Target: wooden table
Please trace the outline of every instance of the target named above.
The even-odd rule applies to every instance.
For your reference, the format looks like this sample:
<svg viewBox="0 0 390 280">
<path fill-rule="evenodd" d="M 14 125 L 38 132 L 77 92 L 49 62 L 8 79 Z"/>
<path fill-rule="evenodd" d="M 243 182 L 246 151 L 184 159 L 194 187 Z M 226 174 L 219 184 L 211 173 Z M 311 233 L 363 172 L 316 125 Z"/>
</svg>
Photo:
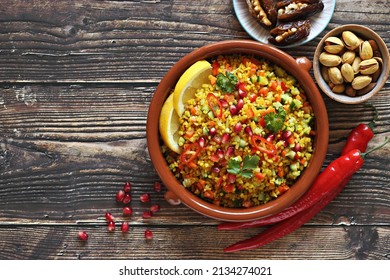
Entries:
<svg viewBox="0 0 390 280">
<path fill-rule="evenodd" d="M 355 174 L 343 192 L 329 205 L 308 223 L 293 233 L 260 249 L 232 254 L 223 253 L 223 247 L 254 235 L 263 229 L 241 230 L 236 232 L 216 231 L 217 221 L 201 216 L 183 205 L 171 207 L 163 198 L 163 192 L 155 192 L 152 185 L 159 179 L 149 158 L 145 130 L 149 103 L 158 84 L 170 67 L 182 57 L 200 46 L 225 39 L 251 39 L 238 22 L 230 0 L 170 1 L 40 1 L 2 0 L 0 16 L 0 259 L 270 259 L 390 259 L 390 144 L 370 155 L 361 170 Z M 338 0 L 333 18 L 321 35 L 306 45 L 286 50 L 292 57 L 305 56 L 312 59 L 316 44 L 327 31 L 342 24 L 357 23 L 375 29 L 390 47 L 389 19 L 390 3 L 386 1 L 360 1 Z M 330 131 L 329 146 L 324 166 L 339 156 L 348 134 L 357 124 L 370 122 L 373 110 L 363 105 L 341 105 L 324 96 L 329 116 Z M 390 86 L 388 81 L 383 90 L 370 101 L 377 108 L 379 115 L 375 130 L 376 136 L 370 143 L 370 148 L 377 145 L 390 135 Z M 122 217 L 122 207 L 115 202 L 115 195 L 127 180 L 133 184 L 133 216 L 126 219 Z M 130 233 L 122 235 L 119 228 L 114 232 L 107 232 L 105 212 L 110 212 L 120 221 L 129 220 Z M 139 196 L 147 192 L 151 194 L 152 203 L 161 204 L 161 210 L 151 219 L 142 219 L 142 213 L 151 205 L 139 202 Z M 80 229 L 89 232 L 89 242 L 78 241 L 77 234 Z M 147 242 L 143 236 L 146 228 L 152 229 L 154 240 Z"/>
</svg>

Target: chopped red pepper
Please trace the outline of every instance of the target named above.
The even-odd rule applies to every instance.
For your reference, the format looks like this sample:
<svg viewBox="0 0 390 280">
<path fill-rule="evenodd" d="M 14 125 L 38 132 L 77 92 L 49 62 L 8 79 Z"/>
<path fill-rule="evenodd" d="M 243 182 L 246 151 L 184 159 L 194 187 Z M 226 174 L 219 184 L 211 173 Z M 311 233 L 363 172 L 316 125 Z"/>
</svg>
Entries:
<svg viewBox="0 0 390 280">
<path fill-rule="evenodd" d="M 276 149 L 274 145 L 269 141 L 268 141 L 263 137 L 259 135 L 252 135 L 251 140 L 252 146 L 257 150 L 270 156 L 274 156 L 276 152 Z"/>
<path fill-rule="evenodd" d="M 215 62 L 212 63 L 212 73 L 214 76 L 218 75 L 219 71 L 218 72 L 220 65 L 219 63 L 215 61 Z"/>
<path fill-rule="evenodd" d="M 284 81 L 282 81 L 281 84 L 281 88 L 283 91 L 284 92 L 288 90 L 288 89 Z"/>
<path fill-rule="evenodd" d="M 206 98 L 209 106 L 211 109 L 215 117 L 219 118 L 219 120 L 222 116 L 223 111 L 221 102 L 219 100 L 213 93 L 209 93 Z"/>
</svg>

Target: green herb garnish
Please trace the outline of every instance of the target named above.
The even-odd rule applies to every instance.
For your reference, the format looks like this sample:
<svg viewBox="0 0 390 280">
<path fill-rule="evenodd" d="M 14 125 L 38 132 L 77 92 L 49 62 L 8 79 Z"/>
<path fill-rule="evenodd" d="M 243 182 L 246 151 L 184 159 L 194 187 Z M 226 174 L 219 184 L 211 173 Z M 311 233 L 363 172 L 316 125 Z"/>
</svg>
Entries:
<svg viewBox="0 0 390 280">
<path fill-rule="evenodd" d="M 276 132 L 280 131 L 283 127 L 284 122 L 286 118 L 286 112 L 283 107 L 279 107 L 277 110 L 277 113 L 269 113 L 263 117 L 266 125 L 266 128 L 272 132 L 276 133 Z"/>
<path fill-rule="evenodd" d="M 216 76 L 217 78 L 217 79 L 216 83 L 220 90 L 227 93 L 230 93 L 234 91 L 238 81 L 237 77 L 232 73 L 228 72 L 227 71 L 226 76 L 222 73 L 220 73 Z"/>
<path fill-rule="evenodd" d="M 232 174 L 240 175 L 245 178 L 252 178 L 253 176 L 253 170 L 255 170 L 258 166 L 258 164 L 260 160 L 259 156 L 255 155 L 253 156 L 245 156 L 241 165 L 241 162 L 235 158 L 230 159 L 228 163 L 228 167 L 227 171 Z"/>
</svg>

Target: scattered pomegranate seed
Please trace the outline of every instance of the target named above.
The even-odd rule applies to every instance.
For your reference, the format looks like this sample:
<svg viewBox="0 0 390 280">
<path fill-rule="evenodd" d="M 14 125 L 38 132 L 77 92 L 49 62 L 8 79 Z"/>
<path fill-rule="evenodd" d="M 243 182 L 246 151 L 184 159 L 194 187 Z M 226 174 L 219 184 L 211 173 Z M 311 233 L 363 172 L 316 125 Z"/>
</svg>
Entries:
<svg viewBox="0 0 390 280">
<path fill-rule="evenodd" d="M 214 165 L 211 169 L 211 171 L 215 173 L 219 173 L 220 172 L 220 168 L 219 167 Z"/>
<path fill-rule="evenodd" d="M 127 206 L 126 205 L 123 209 L 123 215 L 128 216 L 132 215 L 133 211 L 131 207 Z"/>
<path fill-rule="evenodd" d="M 228 108 L 229 106 L 228 102 L 224 99 L 221 99 L 219 100 L 222 107 L 224 108 Z"/>
<path fill-rule="evenodd" d="M 89 236 L 87 232 L 85 231 L 80 231 L 79 230 L 78 235 L 79 240 L 86 241 L 87 241 Z"/>
<path fill-rule="evenodd" d="M 159 192 L 161 192 L 162 188 L 162 184 L 159 182 L 155 182 L 154 185 L 154 191 Z"/>
<path fill-rule="evenodd" d="M 126 204 L 130 203 L 132 198 L 130 194 L 125 194 L 125 195 L 122 202 L 125 204 Z"/>
<path fill-rule="evenodd" d="M 121 227 L 121 231 L 124 233 L 129 231 L 129 226 L 128 222 L 124 222 L 126 221 L 122 222 Z"/>
<path fill-rule="evenodd" d="M 237 112 L 237 113 L 243 108 L 244 104 L 244 100 L 243 99 L 239 99 L 237 102 L 236 106 Z"/>
<path fill-rule="evenodd" d="M 243 98 L 247 96 L 247 92 L 240 88 L 238 91 L 238 96 L 239 94 L 240 98 Z"/>
<path fill-rule="evenodd" d="M 234 155 L 234 146 L 229 146 L 226 151 L 225 154 L 226 156 L 230 156 L 229 157 Z"/>
<path fill-rule="evenodd" d="M 118 202 L 122 202 L 125 196 L 125 192 L 123 190 L 119 190 L 116 195 L 116 201 Z"/>
<path fill-rule="evenodd" d="M 232 116 L 233 114 L 233 116 L 237 114 L 239 110 L 238 110 L 236 106 L 232 104 L 229 108 L 229 110 L 231 114 Z"/>
<path fill-rule="evenodd" d="M 107 229 L 108 227 L 108 231 L 112 232 L 115 231 L 115 226 L 116 226 L 114 222 L 113 221 L 109 221 L 111 222 L 108 222 Z"/>
<path fill-rule="evenodd" d="M 234 132 L 237 133 L 241 132 L 243 126 L 242 125 L 239 121 L 234 127 Z"/>
<path fill-rule="evenodd" d="M 206 141 L 204 137 L 203 136 L 199 138 L 198 143 L 201 148 L 204 148 L 206 144 Z"/>
<path fill-rule="evenodd" d="M 161 208 L 159 204 L 154 204 L 156 205 L 152 205 L 149 210 L 153 213 L 154 213 L 158 212 Z"/>
<path fill-rule="evenodd" d="M 147 229 L 146 229 L 144 233 L 144 235 L 145 239 L 149 240 L 153 239 L 153 234 L 151 230 Z"/>
<path fill-rule="evenodd" d="M 140 201 L 146 203 L 144 202 L 149 202 L 150 200 L 150 194 L 146 193 L 144 195 L 143 193 L 140 197 Z"/>
<path fill-rule="evenodd" d="M 211 127 L 209 130 L 209 135 L 212 137 L 216 135 L 217 131 L 215 127 Z"/>
<path fill-rule="evenodd" d="M 105 214 L 106 221 L 107 220 L 109 222 L 114 221 L 114 218 L 112 214 L 108 212 Z"/>
<path fill-rule="evenodd" d="M 153 212 L 149 210 L 148 210 L 144 212 L 142 216 L 144 219 L 148 219 L 152 217 L 153 216 Z"/>
<path fill-rule="evenodd" d="M 228 180 L 230 183 L 234 183 L 236 180 L 236 175 L 234 174 L 230 174 L 229 172 L 228 176 Z"/>
<path fill-rule="evenodd" d="M 216 153 L 217 154 L 219 158 L 223 158 L 224 157 L 224 153 L 222 149 L 221 148 L 217 148 Z"/>
<path fill-rule="evenodd" d="M 250 136 L 254 135 L 253 134 L 253 132 L 251 128 L 252 127 L 247 126 L 246 128 L 245 126 L 245 132 Z"/>
<path fill-rule="evenodd" d="M 231 138 L 230 134 L 226 133 L 225 132 L 222 136 L 221 143 L 222 141 L 222 145 L 223 144 L 227 143 L 230 139 Z"/>
<path fill-rule="evenodd" d="M 131 190 L 132 185 L 131 184 L 130 182 L 126 182 L 123 187 L 123 189 L 125 193 L 129 193 Z"/>
</svg>

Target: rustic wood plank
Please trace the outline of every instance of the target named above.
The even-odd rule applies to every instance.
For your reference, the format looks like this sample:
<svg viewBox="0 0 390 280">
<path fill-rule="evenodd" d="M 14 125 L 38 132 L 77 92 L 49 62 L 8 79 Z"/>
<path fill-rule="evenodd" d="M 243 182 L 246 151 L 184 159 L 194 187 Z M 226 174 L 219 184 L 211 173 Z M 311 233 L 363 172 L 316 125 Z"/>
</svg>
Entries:
<svg viewBox="0 0 390 280">
<path fill-rule="evenodd" d="M 258 249 L 233 253 L 224 253 L 223 248 L 236 242 L 254 235 L 262 231 L 257 229 L 233 232 L 217 231 L 214 227 L 200 226 L 187 226 L 165 227 L 141 225 L 130 229 L 128 234 L 123 234 L 118 230 L 114 232 L 107 232 L 106 226 L 90 226 L 70 227 L 66 226 L 16 227 L 0 227 L 0 259 L 66 259 L 70 260 L 81 259 L 134 259 L 161 259 L 163 254 L 165 259 L 175 260 L 180 259 L 260 259 L 279 260 L 283 259 L 352 260 L 364 259 L 369 260 L 388 260 L 390 256 L 390 227 L 352 226 L 340 226 L 336 227 L 320 226 L 304 226 L 293 233 Z M 77 240 L 77 234 L 78 230 L 85 230 L 90 234 L 87 243 Z M 143 238 L 146 227 L 153 231 L 153 240 L 147 241 Z M 30 242 L 23 242 L 27 238 Z"/>
<path fill-rule="evenodd" d="M 230 0 L 216 1 L 204 0 L 193 2 L 189 6 L 187 1 L 98 1 L 52 1 L 48 2 L 35 0 L 26 5 L 24 1 L 7 1 L 3 1 L 0 41 L 1 50 L 0 55 L 0 81 L 11 82 L 126 82 L 148 81 L 158 82 L 175 62 L 191 51 L 205 44 L 226 39 L 251 39 L 241 27 L 234 13 Z M 367 5 L 361 1 L 344 1 L 337 1 L 336 11 L 332 21 L 322 35 L 335 26 L 348 23 L 361 23 L 377 31 L 386 41 L 390 42 L 387 15 L 390 11 L 388 4 L 378 1 Z M 297 47 L 286 51 L 294 56 L 304 55 L 311 58 L 320 36 L 303 48 Z M 364 8 L 364 17 L 361 16 Z"/>
</svg>

